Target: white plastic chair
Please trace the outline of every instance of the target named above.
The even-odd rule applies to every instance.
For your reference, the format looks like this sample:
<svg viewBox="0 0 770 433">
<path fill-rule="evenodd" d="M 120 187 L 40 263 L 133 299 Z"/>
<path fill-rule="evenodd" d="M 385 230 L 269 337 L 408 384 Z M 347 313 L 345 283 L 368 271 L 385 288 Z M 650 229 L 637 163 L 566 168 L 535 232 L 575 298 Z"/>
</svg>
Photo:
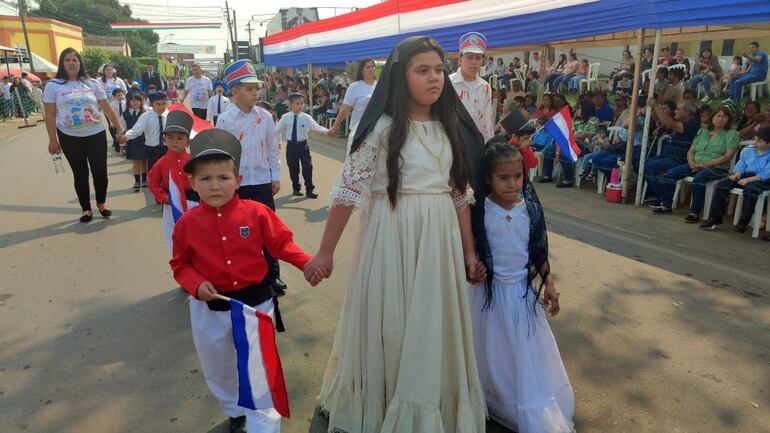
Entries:
<svg viewBox="0 0 770 433">
<path fill-rule="evenodd" d="M 676 65 L 669 66 L 668 69 L 670 71 L 675 69 L 679 69 L 684 73 L 686 74 L 686 65 L 682 64 L 674 64 Z"/>
<path fill-rule="evenodd" d="M 600 67 L 600 63 L 591 63 L 589 66 L 588 76 L 585 78 L 580 80 L 579 85 L 579 92 L 583 93 L 583 84 L 585 84 L 588 91 L 593 90 L 592 83 L 596 83 L 595 84 L 598 89 L 599 80 L 598 82 L 598 76 Z"/>
<path fill-rule="evenodd" d="M 767 200 L 770 195 L 770 191 L 763 191 L 758 197 L 750 223 L 752 227 L 752 238 L 758 238 L 762 220 L 763 210 L 766 200 L 768 207 L 769 216 L 770 214 L 770 201 Z M 734 188 L 729 193 L 737 196 L 733 220 L 733 225 L 737 225 L 740 219 L 742 205 L 744 197 L 742 188 Z M 765 230 L 770 232 L 767 226 Z"/>
<path fill-rule="evenodd" d="M 705 196 L 703 209 L 702 211 L 704 220 L 708 218 L 716 184 L 723 179 L 716 179 L 706 183 L 705 190 Z M 672 209 L 676 208 L 679 198 L 684 203 L 684 195 L 680 196 L 683 183 L 691 183 L 695 180 L 693 176 L 688 176 L 676 182 L 675 190 L 672 201 Z M 728 172 L 731 172 L 736 163 L 737 157 L 740 152 L 736 152 L 730 162 Z"/>
<path fill-rule="evenodd" d="M 756 102 L 757 96 L 761 97 L 766 90 L 768 96 L 770 93 L 770 74 L 763 82 L 759 82 L 753 83 L 748 86 L 750 90 L 751 100 Z"/>
</svg>

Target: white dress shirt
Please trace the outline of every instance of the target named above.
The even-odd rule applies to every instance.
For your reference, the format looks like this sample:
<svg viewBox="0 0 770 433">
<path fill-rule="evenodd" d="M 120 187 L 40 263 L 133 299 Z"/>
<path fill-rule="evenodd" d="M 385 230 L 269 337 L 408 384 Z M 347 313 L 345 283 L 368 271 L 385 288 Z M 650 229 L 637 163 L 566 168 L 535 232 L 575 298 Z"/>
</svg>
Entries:
<svg viewBox="0 0 770 433">
<path fill-rule="evenodd" d="M 152 147 L 157 146 L 160 144 L 158 140 L 159 136 L 159 128 L 158 115 L 155 111 L 151 110 L 143 113 L 139 118 L 134 126 L 129 130 L 124 133 L 128 141 L 144 134 L 145 138 L 145 145 Z M 163 118 L 163 124 L 165 128 L 168 112 L 167 110 L 161 115 Z"/>
<path fill-rule="evenodd" d="M 124 100 L 122 101 L 118 101 L 113 99 L 110 103 L 113 109 L 117 115 L 121 122 L 121 127 L 118 129 L 125 129 L 126 125 L 123 117 L 123 113 L 128 107 L 128 101 Z"/>
<path fill-rule="evenodd" d="M 283 115 L 277 125 L 277 129 L 279 133 L 284 134 L 287 141 L 291 139 L 294 117 L 297 116 L 297 141 L 306 141 L 310 130 L 324 133 L 328 132 L 328 129 L 318 124 L 311 116 L 306 113 L 302 112 L 296 114 L 293 112 L 288 112 Z"/>
<path fill-rule="evenodd" d="M 477 76 L 475 80 L 466 82 L 460 70 L 459 70 L 450 76 L 452 83 L 460 99 L 476 125 L 484 137 L 485 142 L 494 136 L 494 120 L 491 96 L 492 92 L 489 83 Z"/>
<path fill-rule="evenodd" d="M 216 128 L 231 132 L 241 142 L 242 150 L 239 172 L 243 177 L 242 185 L 260 185 L 280 181 L 279 141 L 272 115 L 264 109 L 254 106 L 250 112 L 243 112 L 236 104 L 218 117 Z"/>
<path fill-rule="evenodd" d="M 217 94 L 209 100 L 207 108 L 207 116 L 206 120 L 210 122 L 214 120 L 212 119 L 219 116 L 227 110 L 230 104 L 230 102 L 228 98 L 222 95 Z M 221 103 L 220 105 L 221 111 L 217 113 L 217 102 L 221 97 Z"/>
</svg>

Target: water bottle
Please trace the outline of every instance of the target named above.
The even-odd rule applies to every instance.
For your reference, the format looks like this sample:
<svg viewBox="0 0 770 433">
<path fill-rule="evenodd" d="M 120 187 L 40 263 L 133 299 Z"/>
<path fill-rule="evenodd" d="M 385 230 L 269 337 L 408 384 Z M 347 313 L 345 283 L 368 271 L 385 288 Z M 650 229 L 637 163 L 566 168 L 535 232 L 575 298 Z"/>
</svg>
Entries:
<svg viewBox="0 0 770 433">
<path fill-rule="evenodd" d="M 57 153 L 52 156 L 52 160 L 53 162 L 55 175 L 63 175 L 65 174 L 61 153 Z"/>
</svg>

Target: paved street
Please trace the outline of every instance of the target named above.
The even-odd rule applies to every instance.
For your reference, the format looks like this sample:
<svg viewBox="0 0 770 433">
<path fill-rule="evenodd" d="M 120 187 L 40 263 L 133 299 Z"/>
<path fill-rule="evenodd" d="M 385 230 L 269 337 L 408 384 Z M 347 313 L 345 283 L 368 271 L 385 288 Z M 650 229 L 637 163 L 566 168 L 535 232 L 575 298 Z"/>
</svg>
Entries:
<svg viewBox="0 0 770 433">
<path fill-rule="evenodd" d="M 47 151 L 44 125 L 17 131 L 13 125 L 0 125 L 0 422 L 2 433 L 148 432 L 225 433 L 222 412 L 204 384 L 192 343 L 186 297 L 172 278 L 160 225 L 160 210 L 148 192 L 132 193 L 131 164 L 111 154 L 108 161 L 110 177 L 108 201 L 115 215 L 109 220 L 96 219 L 88 225 L 78 223 L 79 211 L 69 167 L 65 176 L 55 176 Z M 563 191 L 549 185 L 537 187 L 548 216 L 552 262 L 563 310 L 551 323 L 577 398 L 577 432 L 770 432 L 770 244 L 725 230 L 708 234 L 682 222 L 683 208 L 673 215 L 652 217 L 647 209 L 609 204 L 588 187 Z M 350 226 L 340 243 L 333 278 L 312 289 L 299 271 L 283 264 L 283 275 L 290 288 L 281 303 L 287 330 L 279 339 L 293 417 L 282 424 L 284 433 L 324 432 L 324 424 L 314 408 L 348 276 L 354 231 Z M 278 214 L 295 232 L 298 244 L 312 254 L 318 245 L 327 211 L 325 200 L 344 156 L 343 140 L 311 140 L 319 200 L 292 197 L 286 170 L 278 200 Z M 503 432 L 498 426 L 490 425 L 489 432 Z"/>
</svg>

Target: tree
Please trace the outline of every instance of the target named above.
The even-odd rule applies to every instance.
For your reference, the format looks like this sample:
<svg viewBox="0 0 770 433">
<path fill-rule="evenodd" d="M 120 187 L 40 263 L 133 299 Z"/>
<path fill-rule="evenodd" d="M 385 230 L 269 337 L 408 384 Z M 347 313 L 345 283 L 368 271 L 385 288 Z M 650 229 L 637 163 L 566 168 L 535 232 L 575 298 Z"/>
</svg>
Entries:
<svg viewBox="0 0 770 433">
<path fill-rule="evenodd" d="M 133 18 L 130 6 L 121 4 L 116 0 L 38 0 L 38 8 L 30 10 L 29 14 L 33 16 L 57 19 L 83 28 L 84 33 L 97 35 L 124 36 L 128 39 L 133 55 L 140 56 L 153 56 L 157 55 L 156 48 L 159 38 L 157 34 L 149 30 L 125 32 L 116 32 L 111 29 L 110 22 L 147 22 L 144 20 Z"/>
<path fill-rule="evenodd" d="M 141 70 L 141 66 L 138 60 L 134 58 L 125 56 L 119 53 L 110 53 L 109 56 L 110 62 L 115 69 L 117 77 L 128 79 L 133 78 Z"/>
<path fill-rule="evenodd" d="M 109 53 L 104 50 L 96 48 L 85 48 L 81 54 L 86 72 L 92 77 L 98 77 L 100 72 L 101 67 L 109 61 Z"/>
</svg>

